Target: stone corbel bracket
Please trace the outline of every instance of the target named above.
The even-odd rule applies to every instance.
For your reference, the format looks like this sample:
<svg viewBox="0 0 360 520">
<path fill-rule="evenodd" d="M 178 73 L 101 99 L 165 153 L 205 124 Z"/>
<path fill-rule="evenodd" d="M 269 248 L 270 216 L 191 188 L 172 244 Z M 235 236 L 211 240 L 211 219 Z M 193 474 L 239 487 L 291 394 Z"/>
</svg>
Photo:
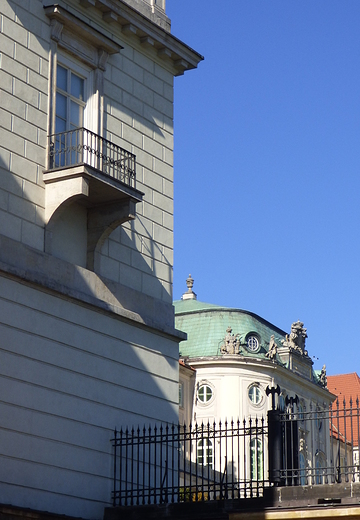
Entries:
<svg viewBox="0 0 360 520">
<path fill-rule="evenodd" d="M 87 269 L 97 271 L 99 267 L 99 257 L 103 243 L 113 230 L 125 222 L 131 220 L 135 220 L 135 205 L 137 201 L 132 199 L 126 199 L 121 203 L 114 203 L 88 209 L 87 253 Z"/>
<path fill-rule="evenodd" d="M 52 233 L 57 221 L 69 205 L 77 203 L 87 208 L 87 269 L 96 270 L 98 258 L 103 244 L 105 240 L 115 228 L 127 221 L 135 219 L 136 211 L 136 203 L 141 202 L 144 194 L 138 190 L 109 177 L 105 177 L 95 169 L 88 165 L 81 165 L 61 170 L 44 172 L 45 192 L 45 204 L 46 242 L 45 249 L 47 253 L 51 254 L 51 241 Z"/>
</svg>

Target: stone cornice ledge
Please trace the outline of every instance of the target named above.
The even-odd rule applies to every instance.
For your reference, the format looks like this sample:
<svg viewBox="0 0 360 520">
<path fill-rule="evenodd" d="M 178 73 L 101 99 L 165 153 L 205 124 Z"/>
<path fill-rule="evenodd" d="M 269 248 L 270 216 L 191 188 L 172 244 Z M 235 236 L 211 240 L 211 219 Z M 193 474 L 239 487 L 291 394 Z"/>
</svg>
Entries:
<svg viewBox="0 0 360 520">
<path fill-rule="evenodd" d="M 123 47 L 113 41 L 108 37 L 97 30 L 91 27 L 66 10 L 64 6 L 60 3 L 57 3 L 52 5 L 44 5 L 45 14 L 49 19 L 60 23 L 65 26 L 79 36 L 90 42 L 98 48 L 104 50 L 109 54 L 113 54 L 119 52 Z"/>
<path fill-rule="evenodd" d="M 172 326 L 173 318 L 173 306 L 112 281 L 100 277 L 91 271 L 31 248 L 0 234 L 0 271 L 24 283 L 39 286 L 66 299 L 72 299 L 96 308 L 96 310 L 117 315 L 121 319 L 134 322 L 141 326 L 153 329 L 155 334 L 161 334 L 171 337 L 171 340 L 179 342 L 186 339 L 186 335 Z M 159 323 L 157 319 L 158 315 L 164 318 L 164 323 Z M 124 302 L 122 306 L 122 298 Z"/>
<path fill-rule="evenodd" d="M 110 32 L 114 32 L 117 26 L 125 36 L 137 38 L 141 45 L 148 49 L 152 49 L 160 59 L 170 65 L 175 76 L 183 74 L 187 70 L 196 68 L 200 61 L 204 59 L 202 55 L 198 53 L 180 40 L 136 10 L 121 0 L 97 0 L 88 4 L 101 11 L 102 15 L 102 20 L 109 25 Z M 49 18 L 54 18 L 55 10 L 57 17 L 61 13 L 66 13 L 67 9 L 65 4 L 62 0 L 55 2 L 48 0 L 43 0 L 44 7 Z M 77 16 L 81 17 L 88 9 L 81 11 L 77 11 Z"/>
</svg>

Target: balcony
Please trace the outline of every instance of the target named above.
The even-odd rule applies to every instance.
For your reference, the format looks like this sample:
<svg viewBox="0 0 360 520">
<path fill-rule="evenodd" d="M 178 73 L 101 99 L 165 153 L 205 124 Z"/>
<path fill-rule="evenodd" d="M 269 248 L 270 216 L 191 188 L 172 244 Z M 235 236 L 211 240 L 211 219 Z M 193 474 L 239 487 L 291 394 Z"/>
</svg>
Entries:
<svg viewBox="0 0 360 520">
<path fill-rule="evenodd" d="M 50 170 L 65 168 L 86 164 L 108 176 L 129 186 L 135 188 L 136 166 L 136 159 L 135 155 L 92 132 L 84 128 L 77 128 L 70 131 L 49 135 L 49 162 Z"/>
<path fill-rule="evenodd" d="M 61 215 L 72 203 L 87 208 L 87 260 L 86 264 L 89 269 L 94 269 L 95 254 L 100 248 L 104 240 L 113 229 L 124 222 L 135 218 L 135 205 L 142 200 L 143 194 L 136 189 L 136 159 L 135 155 L 94 133 L 84 128 L 76 128 L 69 131 L 50 135 L 48 146 L 48 168 L 43 175 L 45 186 L 45 217 L 47 230 L 45 251 L 53 253 L 52 242 L 61 219 Z"/>
</svg>

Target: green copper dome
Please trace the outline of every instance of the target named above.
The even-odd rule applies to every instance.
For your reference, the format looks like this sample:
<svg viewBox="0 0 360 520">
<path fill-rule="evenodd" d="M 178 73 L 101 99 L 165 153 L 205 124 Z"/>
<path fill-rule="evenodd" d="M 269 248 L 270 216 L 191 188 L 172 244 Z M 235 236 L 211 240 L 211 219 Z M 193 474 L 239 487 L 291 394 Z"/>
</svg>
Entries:
<svg viewBox="0 0 360 520">
<path fill-rule="evenodd" d="M 188 340 L 180 343 L 180 356 L 192 358 L 210 356 L 222 356 L 224 352 L 237 354 L 248 357 L 262 358 L 266 359 L 272 335 L 276 344 L 281 348 L 281 342 L 285 337 L 285 332 L 250 311 L 222 307 L 197 301 L 196 294 L 194 299 L 185 299 L 174 302 L 175 310 L 175 324 L 177 329 L 187 333 Z M 228 351 L 234 348 L 234 352 Z M 279 361 L 277 354 L 275 359 Z"/>
</svg>

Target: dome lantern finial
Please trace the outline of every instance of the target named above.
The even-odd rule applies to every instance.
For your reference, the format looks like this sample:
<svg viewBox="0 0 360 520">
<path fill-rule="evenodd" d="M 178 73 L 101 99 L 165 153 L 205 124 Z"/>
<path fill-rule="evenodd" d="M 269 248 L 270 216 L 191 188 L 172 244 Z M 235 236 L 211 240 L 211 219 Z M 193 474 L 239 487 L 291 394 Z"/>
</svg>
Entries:
<svg viewBox="0 0 360 520">
<path fill-rule="evenodd" d="M 197 295 L 193 292 L 192 288 L 194 284 L 194 280 L 191 276 L 191 274 L 189 274 L 189 276 L 186 280 L 186 284 L 188 288 L 187 292 L 183 294 L 181 298 L 182 300 L 191 299 L 197 299 Z"/>
</svg>

